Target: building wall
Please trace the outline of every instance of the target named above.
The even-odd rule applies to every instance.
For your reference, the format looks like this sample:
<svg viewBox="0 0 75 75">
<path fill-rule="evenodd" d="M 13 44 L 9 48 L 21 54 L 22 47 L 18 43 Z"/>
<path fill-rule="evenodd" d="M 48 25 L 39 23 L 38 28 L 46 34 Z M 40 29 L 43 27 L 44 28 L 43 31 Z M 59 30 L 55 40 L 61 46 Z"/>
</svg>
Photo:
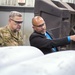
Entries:
<svg viewBox="0 0 75 75">
<path fill-rule="evenodd" d="M 7 5 L 12 6 L 10 5 L 15 6 L 21 6 L 19 3 L 24 3 L 24 5 L 22 6 L 28 7 L 34 7 L 34 4 L 35 0 L 0 0 L 0 5 Z M 22 2 L 20 2 L 20 1 L 21 1 Z"/>
<path fill-rule="evenodd" d="M 34 6 L 35 0 L 25 0 L 25 4 L 24 5 L 20 5 L 18 4 L 18 0 L 0 0 L 0 27 L 1 27 L 7 24 L 8 20 L 8 16 L 10 11 L 14 10 L 18 10 L 18 11 L 22 12 L 24 21 L 22 27 L 22 31 L 25 38 L 24 39 L 25 43 L 24 41 L 24 45 L 30 45 L 29 42 L 29 37 L 32 32 L 33 32 L 32 25 L 31 21 L 33 16 L 34 16 Z M 63 1 L 68 2 L 72 2 L 75 0 L 55 0 L 58 1 Z"/>
</svg>

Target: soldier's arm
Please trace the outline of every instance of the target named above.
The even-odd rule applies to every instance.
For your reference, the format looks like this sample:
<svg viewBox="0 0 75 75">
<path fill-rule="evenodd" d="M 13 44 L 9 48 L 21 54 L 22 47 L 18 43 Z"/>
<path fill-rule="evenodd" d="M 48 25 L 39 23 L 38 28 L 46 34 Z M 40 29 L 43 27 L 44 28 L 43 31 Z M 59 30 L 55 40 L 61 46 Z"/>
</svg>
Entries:
<svg viewBox="0 0 75 75">
<path fill-rule="evenodd" d="M 2 42 L 3 42 L 1 35 L 0 37 L 0 46 L 2 46 Z"/>
<path fill-rule="evenodd" d="M 0 30 L 0 47 L 2 47 L 4 45 L 3 40 L 2 34 Z"/>
<path fill-rule="evenodd" d="M 19 31 L 19 42 L 20 40 L 19 45 L 23 45 L 23 40 L 24 42 L 23 37 L 22 31 Z"/>
</svg>

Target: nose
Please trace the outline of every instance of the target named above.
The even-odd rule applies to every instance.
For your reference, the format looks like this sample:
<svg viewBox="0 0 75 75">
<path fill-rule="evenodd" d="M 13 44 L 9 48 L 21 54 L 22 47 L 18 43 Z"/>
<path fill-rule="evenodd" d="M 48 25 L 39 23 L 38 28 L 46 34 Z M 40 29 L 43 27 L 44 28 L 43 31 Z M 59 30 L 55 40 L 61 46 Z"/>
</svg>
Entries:
<svg viewBox="0 0 75 75">
<path fill-rule="evenodd" d="M 40 27 L 43 29 L 44 29 L 44 26 Z"/>
<path fill-rule="evenodd" d="M 21 29 L 21 24 L 19 24 L 18 23 L 17 28 Z"/>
</svg>

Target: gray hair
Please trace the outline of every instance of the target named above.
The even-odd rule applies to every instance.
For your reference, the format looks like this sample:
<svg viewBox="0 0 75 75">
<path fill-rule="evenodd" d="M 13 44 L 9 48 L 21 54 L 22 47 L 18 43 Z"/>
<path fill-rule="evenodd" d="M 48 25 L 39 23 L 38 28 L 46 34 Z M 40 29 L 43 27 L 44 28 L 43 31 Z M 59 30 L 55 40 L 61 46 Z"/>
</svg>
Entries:
<svg viewBox="0 0 75 75">
<path fill-rule="evenodd" d="M 20 12 L 16 11 L 11 11 L 9 15 L 9 18 L 14 18 L 15 16 L 22 17 L 22 14 Z"/>
</svg>

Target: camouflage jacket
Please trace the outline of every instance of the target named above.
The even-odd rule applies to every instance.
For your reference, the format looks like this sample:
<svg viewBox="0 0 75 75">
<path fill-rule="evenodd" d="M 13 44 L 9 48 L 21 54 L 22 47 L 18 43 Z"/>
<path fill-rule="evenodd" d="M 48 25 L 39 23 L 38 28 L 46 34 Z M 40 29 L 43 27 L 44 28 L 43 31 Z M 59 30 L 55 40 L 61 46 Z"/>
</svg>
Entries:
<svg viewBox="0 0 75 75">
<path fill-rule="evenodd" d="M 0 46 L 16 46 L 23 45 L 23 38 L 21 34 L 21 31 L 15 33 L 11 31 L 8 25 L 7 26 L 0 28 Z"/>
</svg>

